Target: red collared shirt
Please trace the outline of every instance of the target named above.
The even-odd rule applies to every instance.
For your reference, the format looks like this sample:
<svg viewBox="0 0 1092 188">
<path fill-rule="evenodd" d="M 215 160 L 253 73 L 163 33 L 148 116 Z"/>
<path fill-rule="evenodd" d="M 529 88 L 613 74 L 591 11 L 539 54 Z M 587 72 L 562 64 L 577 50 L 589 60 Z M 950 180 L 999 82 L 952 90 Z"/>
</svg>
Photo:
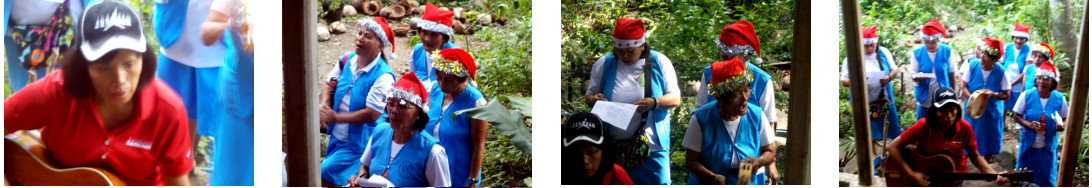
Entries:
<svg viewBox="0 0 1092 188">
<path fill-rule="evenodd" d="M 128 185 L 163 185 L 165 177 L 179 177 L 187 174 L 192 168 L 188 122 L 183 104 L 177 94 L 159 79 L 155 79 L 133 97 L 135 107 L 129 120 L 125 124 L 110 131 L 104 129 L 93 97 L 78 99 L 66 93 L 63 88 L 62 71 L 58 70 L 27 86 L 4 101 L 6 130 L 12 131 L 42 128 L 41 137 L 43 144 L 50 152 L 52 158 L 64 167 L 88 166 L 105 168 L 117 175 Z"/>
<path fill-rule="evenodd" d="M 901 134 L 899 139 L 911 144 L 917 144 L 918 151 L 926 155 L 939 154 L 949 154 L 956 163 L 956 172 L 966 172 L 966 157 L 963 151 L 977 151 L 977 146 L 973 131 L 969 123 L 961 118 L 954 129 L 955 133 L 946 138 L 941 129 L 928 126 L 925 118 L 921 118 L 914 124 Z"/>
</svg>

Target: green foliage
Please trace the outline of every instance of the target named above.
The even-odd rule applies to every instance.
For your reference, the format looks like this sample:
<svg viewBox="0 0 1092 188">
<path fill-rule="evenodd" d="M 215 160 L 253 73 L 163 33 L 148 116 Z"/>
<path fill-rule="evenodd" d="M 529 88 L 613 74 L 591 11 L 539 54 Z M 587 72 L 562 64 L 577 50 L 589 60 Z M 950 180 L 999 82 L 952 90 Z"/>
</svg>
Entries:
<svg viewBox="0 0 1092 188">
<path fill-rule="evenodd" d="M 152 48 L 151 49 L 159 49 L 159 42 L 156 34 L 154 28 L 153 19 L 154 9 L 155 5 L 154 0 L 128 0 L 129 5 L 137 11 L 140 15 L 143 26 L 142 27 L 147 40 L 146 40 Z"/>
<path fill-rule="evenodd" d="M 482 113 L 475 117 L 471 111 L 472 117 L 492 122 L 491 123 L 486 142 L 486 149 L 482 158 L 481 186 L 504 186 L 511 187 L 530 186 L 531 180 L 531 109 L 530 98 L 532 90 L 531 70 L 532 44 L 531 0 L 503 0 L 488 2 L 488 9 L 468 1 L 456 1 L 434 2 L 439 6 L 464 7 L 476 10 L 478 14 L 496 13 L 498 18 L 505 18 L 509 20 L 505 26 L 495 26 L 484 27 L 474 36 L 460 36 L 452 40 L 467 40 L 468 45 L 481 45 L 485 47 L 470 52 L 478 65 L 478 72 L 476 76 L 477 86 L 484 96 L 493 98 L 487 105 L 479 108 Z M 414 44 L 421 39 L 414 35 L 410 40 L 410 44 Z M 515 109 L 510 110 L 505 105 Z M 476 38 L 471 42 L 470 37 Z"/>
<path fill-rule="evenodd" d="M 326 18 L 330 14 L 340 14 L 341 8 L 347 5 L 351 4 L 351 0 L 316 0 L 317 13 L 320 18 Z M 337 21 L 339 20 L 326 20 L 330 22 Z"/>
<path fill-rule="evenodd" d="M 464 113 L 468 114 L 471 118 L 488 121 L 502 134 L 509 137 L 512 144 L 516 145 L 523 153 L 532 154 L 532 137 L 529 129 L 531 114 L 530 98 L 526 98 L 502 96 L 492 98 L 486 105 L 478 107 L 457 111 L 452 114 L 453 117 Z M 514 110 L 510 110 L 501 104 L 501 100 L 509 102 L 510 106 L 517 108 Z"/>
<path fill-rule="evenodd" d="M 477 78 L 479 89 L 487 96 L 507 95 L 530 96 L 532 91 L 531 70 L 531 58 L 532 54 L 531 31 L 532 22 L 530 21 L 531 13 L 527 12 L 524 17 L 513 18 L 508 21 L 509 27 L 484 27 L 482 31 L 475 36 L 485 41 L 489 46 L 472 52 L 475 58 L 475 62 L 479 64 L 479 74 Z"/>
</svg>

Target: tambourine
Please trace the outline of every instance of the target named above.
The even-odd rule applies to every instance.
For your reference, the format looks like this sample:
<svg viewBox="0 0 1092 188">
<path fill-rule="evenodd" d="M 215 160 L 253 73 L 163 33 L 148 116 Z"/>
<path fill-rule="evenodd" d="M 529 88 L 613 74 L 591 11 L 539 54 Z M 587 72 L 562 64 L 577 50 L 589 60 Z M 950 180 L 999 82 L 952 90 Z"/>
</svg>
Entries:
<svg viewBox="0 0 1092 188">
<path fill-rule="evenodd" d="M 983 95 L 987 90 L 980 90 L 973 93 L 969 99 L 966 107 L 966 111 L 972 119 L 976 119 L 980 117 L 986 111 L 985 107 L 987 106 L 989 97 Z"/>
<path fill-rule="evenodd" d="M 254 53 L 254 36 L 253 31 L 255 22 L 250 18 L 253 18 L 253 12 L 251 8 L 251 0 L 242 0 L 238 6 L 232 9 L 231 18 L 229 21 L 229 27 L 231 27 L 232 37 L 240 47 L 248 52 Z"/>
</svg>

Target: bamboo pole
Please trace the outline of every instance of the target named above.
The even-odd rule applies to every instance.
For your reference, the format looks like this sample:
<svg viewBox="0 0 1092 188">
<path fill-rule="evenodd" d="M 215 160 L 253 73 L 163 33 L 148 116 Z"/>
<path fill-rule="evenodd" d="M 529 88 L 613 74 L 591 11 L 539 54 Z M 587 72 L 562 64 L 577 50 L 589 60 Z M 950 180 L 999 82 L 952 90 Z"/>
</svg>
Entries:
<svg viewBox="0 0 1092 188">
<path fill-rule="evenodd" d="M 1061 154 L 1061 160 L 1059 166 L 1057 185 L 1061 187 L 1069 187 L 1073 186 L 1074 173 L 1077 161 L 1076 160 L 1080 149 L 1080 145 L 1084 121 L 1086 117 L 1086 108 L 1088 104 L 1088 54 L 1088 20 L 1088 8 L 1086 8 L 1080 34 L 1081 37 L 1078 48 L 1077 61 L 1074 67 L 1070 100 L 1069 114 L 1065 124 L 1066 128 L 1064 142 Z"/>
<path fill-rule="evenodd" d="M 287 155 L 288 186 L 316 187 L 320 186 L 318 118 L 318 88 L 313 81 L 315 76 L 314 69 L 318 66 L 314 64 L 314 54 L 317 40 L 316 29 L 316 1 L 284 1 L 282 26 L 283 60 L 283 72 L 285 116 L 287 139 L 286 151 Z"/>
<path fill-rule="evenodd" d="M 811 38 L 810 1 L 795 1 L 795 19 L 793 37 L 794 37 L 793 46 L 791 69 L 791 78 L 796 78 L 793 83 L 793 87 L 790 92 L 789 124 L 788 140 L 786 144 L 785 184 L 792 185 L 810 185 L 810 134 L 810 118 L 811 102 L 810 98 L 811 86 L 811 45 Z"/>
<path fill-rule="evenodd" d="M 870 186 L 874 183 L 872 173 L 873 169 L 870 157 L 872 147 L 870 140 L 870 135 L 867 102 L 868 92 L 865 84 L 863 66 L 863 47 L 861 39 L 862 38 L 860 26 L 860 9 L 858 0 L 841 0 L 842 6 L 845 46 L 847 52 L 848 68 L 851 92 L 851 101 L 854 121 L 856 152 L 866 154 L 857 156 L 859 184 L 863 186 Z"/>
</svg>

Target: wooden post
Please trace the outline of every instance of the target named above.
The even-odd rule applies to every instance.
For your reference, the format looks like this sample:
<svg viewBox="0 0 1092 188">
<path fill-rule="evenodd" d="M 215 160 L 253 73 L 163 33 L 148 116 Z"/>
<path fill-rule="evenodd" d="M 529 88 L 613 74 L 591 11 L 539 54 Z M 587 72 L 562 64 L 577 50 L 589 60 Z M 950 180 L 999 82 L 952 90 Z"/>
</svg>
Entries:
<svg viewBox="0 0 1092 188">
<path fill-rule="evenodd" d="M 855 141 L 857 153 L 862 154 L 857 156 L 859 183 L 863 186 L 870 186 L 873 184 L 872 173 L 873 170 L 871 157 L 872 151 L 868 113 L 868 108 L 866 107 L 868 94 L 864 79 L 863 60 L 863 47 L 861 39 L 862 38 L 859 19 L 860 9 L 858 0 L 841 0 L 842 6 L 845 46 L 848 62 L 848 69 L 851 92 L 851 100 L 855 132 Z"/>
<path fill-rule="evenodd" d="M 1071 93 L 1069 112 L 1065 125 L 1065 137 L 1061 155 L 1057 183 L 1058 187 L 1069 187 L 1073 186 L 1074 173 L 1080 148 L 1079 146 L 1082 140 L 1083 124 L 1086 117 L 1086 108 L 1088 104 L 1088 78 L 1089 74 L 1088 65 L 1088 18 L 1088 6 L 1086 8 L 1080 34 L 1081 37 L 1078 48 L 1077 60 L 1074 66 Z"/>
<path fill-rule="evenodd" d="M 287 138 L 286 158 L 288 177 L 288 186 L 315 187 L 320 186 L 319 150 L 318 115 L 318 88 L 313 81 L 315 76 L 314 69 L 318 67 L 314 63 L 314 54 L 317 39 L 316 30 L 316 1 L 284 1 L 282 26 L 283 62 L 284 103 L 286 110 L 285 119 Z"/>
<path fill-rule="evenodd" d="M 789 129 L 786 146 L 785 180 L 785 184 L 792 185 L 810 185 L 810 134 L 810 118 L 811 102 L 810 98 L 811 86 L 811 38 L 810 1 L 795 1 L 795 19 L 793 37 L 793 49 L 790 75 L 793 79 L 793 87 L 790 92 L 789 114 Z"/>
</svg>

